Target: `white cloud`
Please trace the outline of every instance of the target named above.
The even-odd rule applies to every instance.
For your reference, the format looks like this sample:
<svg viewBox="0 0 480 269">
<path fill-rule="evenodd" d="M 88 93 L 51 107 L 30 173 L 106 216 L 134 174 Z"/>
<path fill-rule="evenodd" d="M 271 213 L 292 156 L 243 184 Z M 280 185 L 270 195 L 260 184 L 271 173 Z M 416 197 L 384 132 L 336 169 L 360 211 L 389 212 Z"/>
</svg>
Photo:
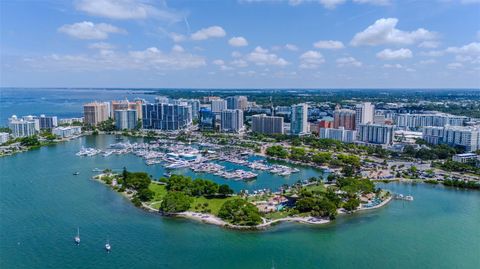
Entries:
<svg viewBox="0 0 480 269">
<path fill-rule="evenodd" d="M 241 67 L 246 67 L 248 66 L 248 62 L 242 59 L 237 59 L 232 61 L 231 60 L 230 65 L 232 65 L 233 66 L 243 68 Z"/>
<path fill-rule="evenodd" d="M 476 56 L 480 56 L 480 43 L 478 42 L 472 42 L 472 43 L 465 45 L 461 47 L 448 47 L 446 50 L 446 52 L 458 54 L 462 54 Z"/>
<path fill-rule="evenodd" d="M 433 59 L 430 59 L 426 60 L 422 60 L 418 63 L 421 65 L 427 65 L 436 63 L 437 61 Z"/>
<path fill-rule="evenodd" d="M 106 50 L 110 50 L 115 48 L 116 47 L 108 43 L 104 42 L 95 42 L 97 43 L 92 43 L 88 45 L 88 48 L 93 49 Z"/>
<path fill-rule="evenodd" d="M 411 50 L 403 48 L 397 50 L 385 49 L 380 52 L 376 54 L 377 58 L 381 59 L 382 60 L 401 60 L 409 58 L 412 58 L 413 55 Z"/>
<path fill-rule="evenodd" d="M 81 0 L 76 3 L 76 8 L 91 15 L 113 19 L 145 19 L 150 17 L 171 22 L 183 21 L 184 15 L 169 9 L 165 7 L 159 8 L 153 6 L 146 0 Z"/>
<path fill-rule="evenodd" d="M 337 66 L 340 67 L 350 67 L 348 66 L 357 67 L 361 67 L 362 65 L 362 63 L 354 58 L 352 57 L 344 57 L 342 58 L 338 58 L 336 61 Z"/>
<path fill-rule="evenodd" d="M 337 6 L 345 3 L 346 0 L 319 0 L 319 3 L 323 5 L 325 8 L 330 9 L 335 9 L 336 7 Z"/>
<path fill-rule="evenodd" d="M 445 54 L 443 50 L 430 50 L 432 51 L 420 52 L 420 55 L 428 57 L 440 57 L 444 55 Z"/>
<path fill-rule="evenodd" d="M 29 64 L 31 67 L 49 71 L 62 70 L 96 71 L 115 70 L 162 70 L 166 71 L 171 70 L 181 70 L 185 69 L 198 68 L 206 65 L 205 57 L 184 53 L 179 53 L 175 52 L 169 53 L 164 53 L 155 47 L 151 47 L 144 50 L 136 51 L 128 51 L 125 53 L 117 53 L 107 50 L 101 50 L 97 53 L 91 53 L 84 55 L 64 55 L 54 54 L 47 56 L 34 59 Z"/>
<path fill-rule="evenodd" d="M 340 41 L 328 40 L 320 40 L 322 41 L 318 41 L 313 44 L 315 48 L 324 49 L 334 49 L 332 50 L 338 49 L 342 49 L 344 48 L 344 44 Z"/>
<path fill-rule="evenodd" d="M 294 51 L 298 51 L 298 47 L 296 45 L 292 44 L 286 44 L 285 47 L 287 50 Z"/>
<path fill-rule="evenodd" d="M 350 42 L 352 46 L 371 45 L 371 46 L 384 44 L 403 45 L 408 45 L 423 41 L 436 39 L 437 34 L 422 28 L 409 32 L 400 30 L 395 28 L 399 20 L 395 18 L 383 18 L 378 20 L 372 25 L 368 26 L 365 30 L 356 34 Z"/>
<path fill-rule="evenodd" d="M 473 42 L 466 45 L 459 47 L 449 47 L 445 50 L 446 52 L 455 54 L 455 60 L 458 62 L 462 62 L 474 64 L 479 64 L 480 62 L 480 43 L 477 42 Z"/>
<path fill-rule="evenodd" d="M 425 41 L 421 42 L 418 46 L 418 47 L 425 48 L 435 48 L 439 47 L 440 43 L 441 42 L 435 41 Z"/>
<path fill-rule="evenodd" d="M 324 63 L 326 61 L 321 53 L 316 51 L 311 50 L 304 53 L 300 56 L 300 63 L 299 67 L 305 69 L 311 69 L 318 68 L 320 64 Z"/>
<path fill-rule="evenodd" d="M 59 28 L 58 31 L 79 39 L 107 39 L 110 33 L 126 33 L 126 31 L 120 28 L 118 28 L 112 25 L 103 23 L 95 24 L 92 22 L 86 21 L 81 22 L 68 25 L 64 25 Z"/>
<path fill-rule="evenodd" d="M 447 68 L 450 69 L 454 70 L 459 69 L 463 67 L 463 64 L 462 63 L 454 62 L 455 63 L 451 63 L 447 64 Z"/>
<path fill-rule="evenodd" d="M 366 4 L 377 5 L 381 6 L 390 5 L 391 3 L 391 1 L 389 0 L 353 0 L 353 2 L 361 4 Z"/>
<path fill-rule="evenodd" d="M 228 42 L 231 46 L 238 47 L 247 46 L 248 44 L 247 40 L 243 37 L 232 37 Z"/>
<path fill-rule="evenodd" d="M 261 66 L 267 65 L 278 66 L 282 67 L 288 65 L 289 63 L 284 59 L 280 57 L 273 53 L 271 53 L 266 49 L 261 48 L 263 47 L 257 46 L 252 52 L 247 55 L 246 56 L 246 60 L 254 63 Z"/>
<path fill-rule="evenodd" d="M 212 62 L 213 64 L 221 66 L 221 65 L 225 65 L 225 62 L 224 61 L 220 59 L 217 59 Z"/>
<path fill-rule="evenodd" d="M 403 69 L 404 67 L 403 65 L 399 64 L 384 64 L 383 67 L 386 68 L 390 68 Z"/>
<path fill-rule="evenodd" d="M 182 41 L 186 40 L 186 36 L 184 35 L 172 32 L 170 34 L 169 32 L 169 37 L 176 43 L 182 42 Z"/>
<path fill-rule="evenodd" d="M 172 48 L 172 52 L 181 53 L 185 51 L 183 47 L 179 45 L 175 44 Z"/>
<path fill-rule="evenodd" d="M 242 57 L 242 54 L 241 53 L 237 51 L 233 51 L 231 54 L 232 57 L 234 58 L 238 58 Z"/>
<path fill-rule="evenodd" d="M 210 26 L 212 27 L 204 28 L 196 32 L 191 35 L 191 39 L 196 40 L 205 40 L 209 38 L 215 38 L 224 37 L 226 34 L 225 30 L 222 27 L 218 26 Z"/>
</svg>

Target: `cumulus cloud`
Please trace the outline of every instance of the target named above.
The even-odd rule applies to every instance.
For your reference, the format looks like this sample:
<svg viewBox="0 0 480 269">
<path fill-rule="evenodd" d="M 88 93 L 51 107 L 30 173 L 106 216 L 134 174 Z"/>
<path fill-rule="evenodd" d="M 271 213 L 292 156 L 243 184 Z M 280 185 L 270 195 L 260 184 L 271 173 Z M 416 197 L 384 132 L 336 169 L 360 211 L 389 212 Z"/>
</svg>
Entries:
<svg viewBox="0 0 480 269">
<path fill-rule="evenodd" d="M 315 48 L 324 49 L 334 49 L 332 50 L 338 49 L 342 49 L 344 48 L 344 44 L 340 41 L 328 40 L 320 40 L 322 41 L 318 41 L 313 44 Z"/>
<path fill-rule="evenodd" d="M 325 62 L 325 60 L 322 54 L 321 53 L 316 51 L 311 50 L 304 53 L 300 56 L 300 63 L 299 67 L 305 69 L 311 69 L 318 68 L 321 64 Z"/>
<path fill-rule="evenodd" d="M 205 40 L 209 38 L 215 38 L 224 37 L 226 34 L 225 30 L 222 27 L 218 26 L 210 26 L 212 27 L 204 28 L 192 34 L 191 37 L 192 40 Z"/>
<path fill-rule="evenodd" d="M 230 65 L 232 65 L 233 66 L 243 68 L 241 67 L 246 67 L 248 66 L 248 62 L 242 59 L 236 59 L 232 61 L 231 60 Z"/>
<path fill-rule="evenodd" d="M 126 33 L 126 31 L 122 29 L 109 24 L 103 23 L 96 24 L 92 22 L 86 21 L 81 22 L 68 25 L 64 25 L 59 28 L 58 31 L 66 34 L 72 37 L 80 39 L 107 39 L 110 33 Z"/>
<path fill-rule="evenodd" d="M 217 59 L 212 62 L 212 63 L 216 65 L 220 65 L 219 66 L 226 64 L 225 63 L 224 61 L 220 59 Z"/>
<path fill-rule="evenodd" d="M 391 1 L 389 0 L 353 0 L 353 2 L 361 4 L 368 4 L 381 6 L 390 5 L 391 3 Z"/>
<path fill-rule="evenodd" d="M 179 45 L 175 44 L 172 48 L 172 52 L 181 53 L 185 51 L 183 47 Z"/>
<path fill-rule="evenodd" d="M 88 48 L 93 49 L 106 50 L 110 50 L 116 48 L 113 45 L 105 42 L 95 42 L 97 43 L 93 43 L 89 45 L 88 44 Z"/>
<path fill-rule="evenodd" d="M 418 47 L 423 48 L 436 48 L 440 46 L 440 42 L 436 41 L 425 41 L 421 42 L 418 46 Z"/>
<path fill-rule="evenodd" d="M 298 51 L 298 47 L 296 45 L 292 44 L 286 44 L 285 47 L 285 49 L 292 51 Z"/>
<path fill-rule="evenodd" d="M 377 58 L 381 59 L 382 60 L 401 60 L 409 58 L 412 58 L 413 55 L 411 50 L 403 48 L 397 50 L 385 49 L 376 54 Z"/>
<path fill-rule="evenodd" d="M 186 40 L 186 36 L 182 34 L 174 33 L 176 32 L 172 32 L 167 35 L 176 43 L 178 43 Z"/>
<path fill-rule="evenodd" d="M 323 5 L 325 8 L 330 9 L 334 9 L 339 5 L 343 4 L 347 1 L 345 0 L 319 0 L 319 3 Z"/>
<path fill-rule="evenodd" d="M 130 51 L 123 53 L 118 53 L 108 50 L 101 50 L 97 53 L 82 54 L 76 55 L 68 55 L 54 54 L 47 56 L 35 58 L 28 63 L 29 66 L 34 68 L 52 70 L 50 71 L 61 70 L 98 71 L 113 70 L 160 70 L 164 71 L 173 70 L 181 70 L 185 69 L 198 68 L 206 65 L 205 57 L 184 53 L 175 52 L 169 53 L 164 53 L 155 47 L 151 47 L 144 50 Z"/>
<path fill-rule="evenodd" d="M 175 22 L 183 20 L 184 14 L 168 9 L 165 7 L 156 7 L 150 4 L 149 1 L 143 0 L 81 0 L 76 3 L 76 8 L 91 15 L 113 19 L 139 19 L 154 18 L 171 22 Z"/>
<path fill-rule="evenodd" d="M 445 50 L 447 53 L 451 53 L 455 55 L 455 59 L 457 62 L 461 62 L 475 64 L 479 64 L 480 62 L 480 43 L 478 42 L 473 42 L 466 45 L 459 47 L 449 47 Z"/>
<path fill-rule="evenodd" d="M 356 34 L 351 41 L 351 45 L 355 46 L 368 45 L 372 46 L 385 44 L 402 45 L 410 45 L 422 41 L 433 40 L 437 38 L 437 34 L 422 28 L 410 32 L 397 29 L 396 26 L 399 20 L 395 18 L 383 18 L 378 20 L 372 25 L 368 26 L 365 30 Z"/>
<path fill-rule="evenodd" d="M 247 46 L 248 44 L 247 40 L 243 37 L 232 37 L 228 42 L 231 46 L 238 47 Z"/>
<path fill-rule="evenodd" d="M 455 63 L 451 63 L 447 64 L 447 68 L 453 70 L 459 69 L 463 67 L 463 64 L 462 63 L 454 62 Z"/>
<path fill-rule="evenodd" d="M 340 67 L 361 67 L 362 65 L 362 63 L 354 58 L 352 57 L 345 57 L 341 58 L 338 58 L 336 61 L 337 66 Z"/>
<path fill-rule="evenodd" d="M 258 46 L 250 53 L 246 55 L 246 60 L 260 66 L 268 65 L 277 66 L 283 67 L 289 64 L 286 60 L 280 57 L 273 53 L 270 53 L 268 50 Z"/>
</svg>

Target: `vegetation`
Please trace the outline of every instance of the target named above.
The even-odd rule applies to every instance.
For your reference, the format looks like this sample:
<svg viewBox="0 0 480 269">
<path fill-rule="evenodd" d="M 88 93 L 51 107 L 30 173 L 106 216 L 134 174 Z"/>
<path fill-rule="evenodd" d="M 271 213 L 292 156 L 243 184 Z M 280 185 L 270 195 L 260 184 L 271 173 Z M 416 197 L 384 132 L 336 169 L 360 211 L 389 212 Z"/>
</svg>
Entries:
<svg viewBox="0 0 480 269">
<path fill-rule="evenodd" d="M 403 155 L 408 157 L 426 160 L 446 159 L 450 159 L 454 155 L 458 153 L 462 153 L 464 151 L 460 148 L 450 147 L 450 146 L 443 144 L 439 145 L 428 145 L 428 147 L 422 147 L 419 149 L 415 149 L 413 146 L 409 145 L 404 148 Z M 425 145 L 424 141 L 420 140 L 416 142 L 423 145 Z"/>
<path fill-rule="evenodd" d="M 108 118 L 107 120 L 102 122 L 97 125 L 98 130 L 106 132 L 112 132 L 116 130 L 115 123 L 115 122 L 112 118 Z"/>
<path fill-rule="evenodd" d="M 30 136 L 28 137 L 24 137 L 19 139 L 19 141 L 22 146 L 29 147 L 37 147 L 41 145 L 41 144 L 38 139 L 37 136 Z"/>
<path fill-rule="evenodd" d="M 456 172 L 465 173 L 470 173 L 478 175 L 480 175 L 480 168 L 475 166 L 473 163 L 463 163 L 457 162 L 450 160 L 446 161 L 442 163 L 440 162 L 436 162 L 432 163 L 432 166 L 439 168 L 446 171 Z"/>
<path fill-rule="evenodd" d="M 447 186 L 463 188 L 474 189 L 480 189 L 480 183 L 473 181 L 454 180 L 448 180 L 448 179 L 443 181 L 443 185 Z"/>
<path fill-rule="evenodd" d="M 164 213 L 176 213 L 186 211 L 190 208 L 190 207 L 191 202 L 192 204 L 193 198 L 182 192 L 168 192 L 165 196 L 162 202 L 160 207 L 160 211 Z"/>
<path fill-rule="evenodd" d="M 236 198 L 238 199 L 229 200 L 224 203 L 219 211 L 218 216 L 224 220 L 236 225 L 242 225 L 253 226 L 259 224 L 262 220 L 259 212 L 257 207 L 247 201 L 240 198 Z"/>
</svg>

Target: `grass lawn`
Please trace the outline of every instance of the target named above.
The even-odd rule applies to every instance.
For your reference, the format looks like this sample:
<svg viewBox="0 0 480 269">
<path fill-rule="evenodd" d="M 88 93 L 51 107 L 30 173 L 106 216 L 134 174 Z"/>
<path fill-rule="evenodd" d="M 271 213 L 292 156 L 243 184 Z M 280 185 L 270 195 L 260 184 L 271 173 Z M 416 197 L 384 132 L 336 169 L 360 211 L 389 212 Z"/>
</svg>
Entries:
<svg viewBox="0 0 480 269">
<path fill-rule="evenodd" d="M 210 212 L 215 215 L 218 215 L 218 212 L 223 204 L 224 203 L 228 200 L 231 200 L 236 198 L 237 197 L 219 198 L 214 198 L 208 199 L 202 196 L 203 197 L 195 197 L 193 202 L 191 205 L 190 209 L 191 211 L 200 212 L 210 208 Z M 205 203 L 209 203 L 207 207 L 203 207 L 204 202 Z M 194 208 L 197 206 L 197 209 Z"/>
<path fill-rule="evenodd" d="M 285 210 L 283 211 L 279 211 L 265 214 L 265 217 L 273 220 L 287 217 L 289 216 L 289 212 Z"/>
<path fill-rule="evenodd" d="M 157 201 L 161 201 L 166 194 L 167 194 L 166 187 L 165 185 L 161 185 L 153 183 L 150 183 L 149 188 L 150 190 L 154 192 L 154 198 L 150 201 L 154 202 Z"/>
<path fill-rule="evenodd" d="M 305 187 L 308 190 L 314 192 L 326 192 L 326 187 L 322 184 L 318 184 L 320 185 L 313 185 Z"/>
</svg>

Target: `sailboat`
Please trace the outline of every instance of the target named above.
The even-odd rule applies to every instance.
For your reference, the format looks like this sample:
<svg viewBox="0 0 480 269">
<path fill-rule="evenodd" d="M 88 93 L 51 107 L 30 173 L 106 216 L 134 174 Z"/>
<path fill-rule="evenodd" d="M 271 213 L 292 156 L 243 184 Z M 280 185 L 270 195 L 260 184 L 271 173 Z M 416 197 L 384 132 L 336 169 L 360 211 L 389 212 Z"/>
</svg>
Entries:
<svg viewBox="0 0 480 269">
<path fill-rule="evenodd" d="M 107 252 L 110 252 L 111 248 L 111 244 L 110 246 L 109 241 L 107 238 L 107 241 L 105 245 L 105 248 Z"/>
<path fill-rule="evenodd" d="M 79 228 L 77 228 L 77 234 L 74 238 L 75 243 L 78 245 L 79 245 L 81 240 L 80 241 Z"/>
</svg>

